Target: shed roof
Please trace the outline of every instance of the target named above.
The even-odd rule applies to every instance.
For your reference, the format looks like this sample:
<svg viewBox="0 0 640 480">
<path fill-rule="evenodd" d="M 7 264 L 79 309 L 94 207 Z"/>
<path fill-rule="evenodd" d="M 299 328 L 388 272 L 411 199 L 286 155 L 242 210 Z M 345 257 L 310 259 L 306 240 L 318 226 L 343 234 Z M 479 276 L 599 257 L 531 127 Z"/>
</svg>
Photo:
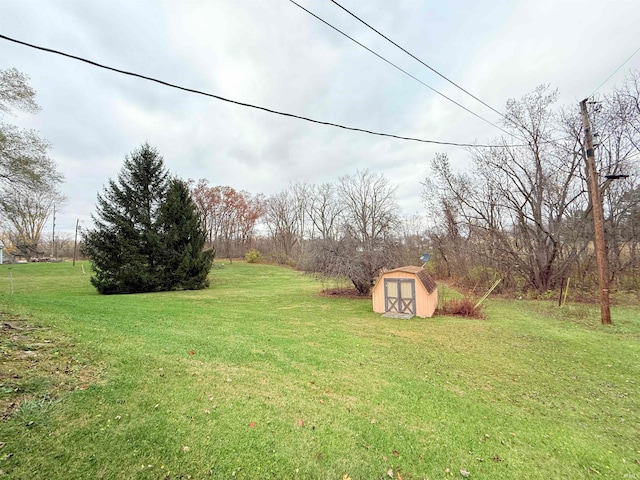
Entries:
<svg viewBox="0 0 640 480">
<path fill-rule="evenodd" d="M 383 273 L 383 275 L 395 272 L 403 272 L 408 273 L 415 274 L 430 295 L 437 287 L 435 282 L 427 272 L 422 267 L 414 266 L 405 266 L 403 267 L 396 268 Z"/>
</svg>

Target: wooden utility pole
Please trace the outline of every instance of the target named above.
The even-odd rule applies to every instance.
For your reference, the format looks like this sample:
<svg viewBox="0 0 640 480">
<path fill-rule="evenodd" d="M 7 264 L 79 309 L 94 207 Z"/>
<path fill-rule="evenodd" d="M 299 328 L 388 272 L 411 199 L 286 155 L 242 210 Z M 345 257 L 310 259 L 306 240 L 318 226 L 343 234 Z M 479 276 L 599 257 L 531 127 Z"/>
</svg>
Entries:
<svg viewBox="0 0 640 480">
<path fill-rule="evenodd" d="M 72 266 L 75 266 L 76 261 L 77 245 L 77 241 L 79 225 L 79 219 L 77 219 L 75 233 L 74 248 L 73 257 L 73 261 Z"/>
<path fill-rule="evenodd" d="M 595 250 L 598 274 L 600 308 L 601 312 L 601 324 L 606 325 L 611 324 L 609 292 L 608 262 L 605 243 L 604 230 L 604 216 L 599 184 L 596 169 L 593 142 L 589 118 L 587 108 L 587 99 L 584 99 L 580 104 L 585 137 L 586 151 L 586 158 L 589 193 L 591 201 L 594 226 L 594 246 Z"/>
<path fill-rule="evenodd" d="M 53 215 L 52 242 L 52 251 L 51 256 L 54 260 L 56 258 L 55 239 L 55 232 L 56 212 L 56 207 L 54 203 L 53 210 Z"/>
</svg>

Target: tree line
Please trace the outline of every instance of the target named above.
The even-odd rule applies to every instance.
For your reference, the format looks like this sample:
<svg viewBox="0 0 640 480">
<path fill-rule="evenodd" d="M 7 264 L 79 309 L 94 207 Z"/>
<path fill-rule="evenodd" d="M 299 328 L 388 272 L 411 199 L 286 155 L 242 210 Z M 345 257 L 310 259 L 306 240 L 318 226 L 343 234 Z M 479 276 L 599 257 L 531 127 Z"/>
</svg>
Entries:
<svg viewBox="0 0 640 480">
<path fill-rule="evenodd" d="M 500 146 L 488 149 L 469 149 L 471 167 L 464 172 L 455 172 L 445 154 L 438 155 L 430 162 L 434 175 L 423 183 L 425 200 L 432 213 L 431 244 L 437 255 L 435 267 L 439 275 L 463 278 L 470 284 L 495 276 L 503 278 L 507 288 L 544 292 L 555 289 L 570 277 L 580 285 L 590 288 L 595 282 L 591 201 L 588 194 L 583 129 L 578 106 L 556 107 L 557 91 L 541 86 L 521 99 L 508 101 L 503 127 L 513 133 L 513 138 L 499 138 Z M 640 187 L 637 173 L 640 160 L 640 73 L 632 72 L 620 86 L 590 104 L 590 119 L 596 139 L 595 149 L 600 188 L 604 199 L 605 225 L 611 281 L 620 289 L 637 289 L 640 260 L 638 253 L 640 226 Z"/>
<path fill-rule="evenodd" d="M 470 288 L 485 288 L 498 278 L 503 279 L 502 289 L 540 294 L 559 288 L 569 277 L 577 288 L 591 289 L 596 283 L 591 206 L 587 186 L 583 129 L 578 105 L 557 106 L 558 91 L 542 85 L 520 99 L 508 100 L 502 127 L 512 135 L 493 140 L 494 148 L 468 148 L 468 165 L 463 172 L 456 171 L 446 154 L 436 154 L 430 162 L 432 174 L 422 182 L 426 217 L 402 218 L 395 199 L 396 187 L 381 174 L 364 171 L 319 185 L 298 182 L 264 200 L 262 221 L 268 235 L 253 240 L 274 260 L 295 265 L 302 270 L 348 277 L 358 291 L 366 295 L 381 269 L 419 262 L 420 252 L 430 251 L 432 258 L 428 266 L 438 278 L 451 278 Z M 640 72 L 631 72 L 622 84 L 590 104 L 590 119 L 596 140 L 597 167 L 605 212 L 605 231 L 612 284 L 619 289 L 636 290 L 640 285 L 640 186 L 637 174 L 640 158 Z"/>
<path fill-rule="evenodd" d="M 427 267 L 439 278 L 450 278 L 470 288 L 484 288 L 500 277 L 503 288 L 540 294 L 556 289 L 570 276 L 578 287 L 590 288 L 596 282 L 590 199 L 587 190 L 583 133 L 578 105 L 557 106 L 558 91 L 542 85 L 519 99 L 508 100 L 501 126 L 511 134 L 494 140 L 492 148 L 468 148 L 464 172 L 459 170 L 443 152 L 427 160 L 433 173 L 422 181 L 425 216 L 402 217 L 396 198 L 397 187 L 382 174 L 363 169 L 323 184 L 297 182 L 269 197 L 211 183 L 205 179 L 184 181 L 167 177 L 159 153 L 146 144 L 126 158 L 122 173 L 99 198 L 94 222 L 97 228 L 86 233 L 83 247 L 99 270 L 126 277 L 122 254 L 112 265 L 102 264 L 96 245 L 120 245 L 111 254 L 134 243 L 137 249 L 126 261 L 143 256 L 151 289 L 203 287 L 204 277 L 192 284 L 168 279 L 170 269 L 187 269 L 190 261 L 207 265 L 214 251 L 230 260 L 244 256 L 250 249 L 258 249 L 269 260 L 319 274 L 346 277 L 361 294 L 368 294 L 381 269 L 417 263 L 424 252 L 432 255 Z M 640 73 L 633 72 L 619 85 L 590 104 L 590 120 L 595 133 L 597 165 L 605 212 L 605 228 L 612 285 L 620 289 L 638 289 L 640 278 L 640 186 L 636 174 L 640 160 Z M 0 208 L 5 236 L 25 256 L 39 254 L 43 228 L 54 204 L 63 201 L 58 189 L 63 179 L 47 152 L 48 144 L 34 133 L 0 122 Z M 26 76 L 14 69 L 0 71 L 0 114 L 20 110 L 36 113 L 38 108 Z M 143 198 L 138 190 L 150 187 L 139 182 L 147 173 L 135 172 L 149 158 L 155 158 L 163 179 L 155 197 Z M 178 237 L 180 214 L 192 220 L 191 209 L 198 218 L 198 227 L 188 226 L 196 241 Z M 127 241 L 91 236 L 100 229 L 109 234 L 109 225 L 130 235 Z M 106 292 L 114 290 L 96 273 L 96 286 Z M 191 261 L 174 253 L 190 249 Z M 209 251 L 206 262 L 195 254 Z M 127 216 L 136 219 L 131 225 L 123 221 Z M 151 255 L 150 245 L 159 249 Z M 125 291 L 138 291 L 132 285 Z"/>
</svg>

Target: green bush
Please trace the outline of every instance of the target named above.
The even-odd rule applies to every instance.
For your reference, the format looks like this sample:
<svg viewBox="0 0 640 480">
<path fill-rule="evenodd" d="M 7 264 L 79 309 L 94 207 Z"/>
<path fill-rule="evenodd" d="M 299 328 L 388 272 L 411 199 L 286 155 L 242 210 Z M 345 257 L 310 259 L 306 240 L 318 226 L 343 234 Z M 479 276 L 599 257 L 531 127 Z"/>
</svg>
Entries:
<svg viewBox="0 0 640 480">
<path fill-rule="evenodd" d="M 257 250 L 256 249 L 252 249 L 247 252 L 245 256 L 245 260 L 249 263 L 260 263 L 262 257 L 261 253 Z"/>
</svg>

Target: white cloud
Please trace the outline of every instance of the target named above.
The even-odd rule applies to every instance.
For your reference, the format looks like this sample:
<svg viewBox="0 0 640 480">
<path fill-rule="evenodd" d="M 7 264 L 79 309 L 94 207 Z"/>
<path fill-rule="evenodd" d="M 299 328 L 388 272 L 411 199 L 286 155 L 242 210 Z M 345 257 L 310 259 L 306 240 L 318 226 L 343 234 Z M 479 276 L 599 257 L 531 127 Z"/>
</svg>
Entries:
<svg viewBox="0 0 640 480">
<path fill-rule="evenodd" d="M 218 95 L 318 119 L 397 134 L 445 141 L 486 143 L 502 133 L 420 85 L 287 2 L 235 0 L 68 2 L 1 0 L 0 30 L 6 35 Z M 224 184 L 255 193 L 275 193 L 293 181 L 325 182 L 364 168 L 387 175 L 398 187 L 398 201 L 407 214 L 422 210 L 419 182 L 429 174 L 428 162 L 438 152 L 448 152 L 455 168 L 463 168 L 469 157 L 464 149 L 392 140 L 289 119 L 119 75 L 67 59 L 1 41 L 0 69 L 13 66 L 29 74 L 43 109 L 38 116 L 19 116 L 20 125 L 36 128 L 54 144 L 51 152 L 69 181 L 64 189 L 70 201 L 58 221 L 59 229 L 73 230 L 77 218 L 87 219 L 99 191 L 120 170 L 124 157 L 146 140 L 159 149 L 172 173 L 185 178 L 207 178 L 213 184 Z M 345 2 L 345 6 L 464 87 L 501 111 L 507 99 L 524 95 L 543 82 L 559 87 L 563 104 L 576 102 L 592 91 L 638 46 L 637 31 L 640 1 L 463 1 L 443 2 L 378 0 L 370 2 Z M 303 2 L 306 6 L 440 91 L 495 123 L 500 118 L 409 58 L 329 2 Z M 631 68 L 640 68 L 640 53 L 603 88 L 605 92 Z"/>
</svg>

